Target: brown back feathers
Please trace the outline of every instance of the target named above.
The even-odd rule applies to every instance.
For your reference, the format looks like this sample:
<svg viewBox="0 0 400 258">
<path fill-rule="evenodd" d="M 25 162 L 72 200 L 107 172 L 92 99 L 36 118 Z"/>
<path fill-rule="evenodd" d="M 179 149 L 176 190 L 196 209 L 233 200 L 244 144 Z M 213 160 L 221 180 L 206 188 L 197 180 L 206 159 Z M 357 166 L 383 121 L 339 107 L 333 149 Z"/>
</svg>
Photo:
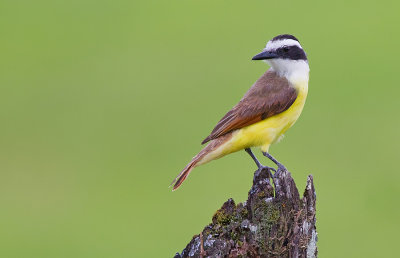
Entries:
<svg viewBox="0 0 400 258">
<path fill-rule="evenodd" d="M 269 70 L 261 77 L 260 77 L 244 96 L 239 103 L 228 112 L 217 124 L 209 136 L 204 139 L 202 143 L 203 144 L 235 130 L 242 128 L 278 114 L 288 109 L 294 102 L 297 97 L 297 92 L 290 84 L 286 78 L 278 76 L 274 71 Z"/>
</svg>

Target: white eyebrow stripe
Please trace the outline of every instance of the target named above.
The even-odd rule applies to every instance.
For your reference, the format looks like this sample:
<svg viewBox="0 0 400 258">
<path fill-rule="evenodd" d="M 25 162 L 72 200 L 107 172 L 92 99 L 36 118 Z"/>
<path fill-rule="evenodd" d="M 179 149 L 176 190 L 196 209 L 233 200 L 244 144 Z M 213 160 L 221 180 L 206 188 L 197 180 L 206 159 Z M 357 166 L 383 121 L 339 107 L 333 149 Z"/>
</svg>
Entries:
<svg viewBox="0 0 400 258">
<path fill-rule="evenodd" d="M 291 39 L 282 39 L 284 40 L 273 41 L 269 41 L 266 46 L 265 49 L 267 50 L 271 50 L 279 48 L 283 46 L 297 46 L 302 49 L 302 48 L 299 42 L 295 40 Z"/>
</svg>

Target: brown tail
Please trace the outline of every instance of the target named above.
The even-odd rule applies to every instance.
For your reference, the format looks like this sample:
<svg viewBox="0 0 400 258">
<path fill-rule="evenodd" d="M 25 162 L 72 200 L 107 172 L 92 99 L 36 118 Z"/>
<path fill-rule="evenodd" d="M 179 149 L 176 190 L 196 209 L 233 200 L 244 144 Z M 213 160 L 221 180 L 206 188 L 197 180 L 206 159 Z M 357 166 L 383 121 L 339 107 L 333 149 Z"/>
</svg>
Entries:
<svg viewBox="0 0 400 258">
<path fill-rule="evenodd" d="M 190 173 L 194 166 L 198 161 L 196 161 L 193 159 L 181 172 L 173 181 L 171 184 L 172 186 L 173 184 L 173 191 L 174 191 L 180 187 L 180 186 Z"/>
<path fill-rule="evenodd" d="M 208 145 L 200 151 L 180 173 L 173 181 L 170 186 L 174 185 L 173 186 L 173 191 L 180 187 L 180 186 L 183 182 L 188 176 L 192 170 L 197 164 L 199 162 L 203 159 L 205 155 L 211 151 L 213 149 L 211 145 Z"/>
<path fill-rule="evenodd" d="M 216 139 L 214 139 L 195 156 L 191 161 L 181 172 L 173 181 L 171 184 L 171 187 L 173 184 L 173 191 L 180 187 L 180 186 L 183 182 L 188 176 L 193 168 L 201 161 L 202 161 L 205 156 L 216 149 L 222 144 L 231 138 L 231 133 L 224 135 Z"/>
</svg>

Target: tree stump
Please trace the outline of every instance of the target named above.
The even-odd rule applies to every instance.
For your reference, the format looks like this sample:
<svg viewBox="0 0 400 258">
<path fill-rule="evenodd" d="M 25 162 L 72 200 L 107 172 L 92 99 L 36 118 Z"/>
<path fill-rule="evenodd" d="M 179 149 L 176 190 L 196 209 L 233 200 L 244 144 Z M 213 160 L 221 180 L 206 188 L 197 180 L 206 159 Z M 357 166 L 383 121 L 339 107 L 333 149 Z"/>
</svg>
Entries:
<svg viewBox="0 0 400 258">
<path fill-rule="evenodd" d="M 195 235 L 185 249 L 180 253 L 176 253 L 175 258 L 184 257 L 317 257 L 316 209 L 316 195 L 312 175 L 308 176 L 306 187 L 302 198 L 300 199 L 299 193 L 290 172 L 279 169 L 272 178 L 273 186 L 270 182 L 270 171 L 266 168 L 255 171 L 253 184 L 249 192 L 247 201 L 236 205 L 232 198 L 222 205 L 221 209 L 217 210 L 212 219 L 212 223 L 205 227 L 199 235 Z"/>
</svg>

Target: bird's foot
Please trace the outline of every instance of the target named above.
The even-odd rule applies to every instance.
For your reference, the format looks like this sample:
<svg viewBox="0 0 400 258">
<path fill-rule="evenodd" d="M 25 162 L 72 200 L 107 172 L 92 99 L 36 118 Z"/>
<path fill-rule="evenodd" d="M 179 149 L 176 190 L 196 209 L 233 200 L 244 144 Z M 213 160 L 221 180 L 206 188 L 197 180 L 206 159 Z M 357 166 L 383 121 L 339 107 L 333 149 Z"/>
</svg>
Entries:
<svg viewBox="0 0 400 258">
<path fill-rule="evenodd" d="M 260 171 L 264 169 L 266 169 L 268 172 L 271 179 L 273 178 L 273 175 L 271 171 L 275 171 L 273 172 L 276 173 L 276 169 L 272 167 L 266 166 L 262 166 L 262 165 L 258 167 L 258 171 L 259 169 Z"/>
<path fill-rule="evenodd" d="M 278 169 L 279 170 L 287 171 L 287 168 L 283 165 L 280 163 L 278 165 L 277 163 Z"/>
<path fill-rule="evenodd" d="M 279 171 L 280 170 L 287 171 L 286 167 L 282 164 L 279 162 L 273 157 L 268 153 L 267 152 L 263 152 L 262 151 L 263 155 L 267 157 L 277 165 Z"/>
<path fill-rule="evenodd" d="M 263 170 L 261 169 L 266 169 L 271 170 L 275 172 L 276 172 L 276 169 L 272 167 L 266 166 L 259 166 L 258 169 Z"/>
</svg>

